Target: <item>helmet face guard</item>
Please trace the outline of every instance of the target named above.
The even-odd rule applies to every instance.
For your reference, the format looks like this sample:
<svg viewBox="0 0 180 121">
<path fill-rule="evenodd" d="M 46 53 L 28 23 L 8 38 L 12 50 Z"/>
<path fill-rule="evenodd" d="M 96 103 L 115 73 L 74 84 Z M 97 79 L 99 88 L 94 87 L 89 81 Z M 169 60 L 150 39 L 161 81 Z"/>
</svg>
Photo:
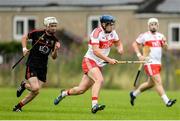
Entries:
<svg viewBox="0 0 180 121">
<path fill-rule="evenodd" d="M 56 18 L 54 17 L 48 17 L 44 18 L 44 24 L 45 26 L 49 26 L 51 24 L 58 24 L 58 22 Z"/>
</svg>

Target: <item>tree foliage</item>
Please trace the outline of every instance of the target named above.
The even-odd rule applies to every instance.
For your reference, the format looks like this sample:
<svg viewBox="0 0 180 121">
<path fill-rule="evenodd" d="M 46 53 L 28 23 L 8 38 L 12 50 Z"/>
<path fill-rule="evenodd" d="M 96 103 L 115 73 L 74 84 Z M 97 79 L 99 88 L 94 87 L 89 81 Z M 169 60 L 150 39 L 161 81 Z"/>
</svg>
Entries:
<svg viewBox="0 0 180 121">
<path fill-rule="evenodd" d="M 12 41 L 11 42 L 1 43 L 0 44 L 0 53 L 6 53 L 4 54 L 12 53 L 16 53 L 21 51 L 22 50 L 21 43 L 20 42 Z"/>
</svg>

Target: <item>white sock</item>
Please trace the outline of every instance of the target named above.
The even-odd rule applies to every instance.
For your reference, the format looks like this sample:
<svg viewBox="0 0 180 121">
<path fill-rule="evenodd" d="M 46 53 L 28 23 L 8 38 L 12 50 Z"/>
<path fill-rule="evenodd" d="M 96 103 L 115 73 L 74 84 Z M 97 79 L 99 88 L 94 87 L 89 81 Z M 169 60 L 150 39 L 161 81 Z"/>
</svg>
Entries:
<svg viewBox="0 0 180 121">
<path fill-rule="evenodd" d="M 63 96 L 61 97 L 64 97 L 68 95 L 68 91 L 63 91 L 61 95 Z"/>
<path fill-rule="evenodd" d="M 98 105 L 98 97 L 92 97 L 92 107 L 94 107 L 97 103 Z"/>
<path fill-rule="evenodd" d="M 99 102 L 97 100 L 92 100 L 92 107 L 93 107 Z"/>
<path fill-rule="evenodd" d="M 169 100 L 169 99 L 166 94 L 163 94 L 161 97 L 163 100 L 165 104 L 167 104 Z"/>
<path fill-rule="evenodd" d="M 137 96 L 142 92 L 138 89 L 134 91 L 133 94 L 135 97 Z"/>
</svg>

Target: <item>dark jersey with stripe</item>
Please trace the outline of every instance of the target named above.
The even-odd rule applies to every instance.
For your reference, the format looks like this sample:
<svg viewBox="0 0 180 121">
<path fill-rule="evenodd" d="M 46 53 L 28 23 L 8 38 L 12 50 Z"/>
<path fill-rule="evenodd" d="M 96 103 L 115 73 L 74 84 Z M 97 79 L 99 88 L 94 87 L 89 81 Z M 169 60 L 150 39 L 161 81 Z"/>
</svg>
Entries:
<svg viewBox="0 0 180 121">
<path fill-rule="evenodd" d="M 26 64 L 28 66 L 40 68 L 45 68 L 47 67 L 48 59 L 48 55 L 49 55 L 51 51 L 53 51 L 55 44 L 58 40 L 54 35 L 49 36 L 49 35 L 46 34 L 45 30 L 35 30 L 29 33 L 28 34 L 28 39 L 32 41 L 32 47 L 37 41 L 37 43 L 31 50 L 28 58 Z"/>
</svg>

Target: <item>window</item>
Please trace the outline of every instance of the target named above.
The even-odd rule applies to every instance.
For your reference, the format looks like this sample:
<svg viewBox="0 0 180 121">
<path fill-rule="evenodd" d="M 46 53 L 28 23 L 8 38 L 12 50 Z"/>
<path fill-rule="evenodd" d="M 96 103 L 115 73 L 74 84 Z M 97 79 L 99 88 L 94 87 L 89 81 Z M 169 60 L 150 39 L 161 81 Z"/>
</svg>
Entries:
<svg viewBox="0 0 180 121">
<path fill-rule="evenodd" d="M 13 32 L 13 36 L 15 40 L 20 40 L 25 33 L 27 33 L 36 28 L 36 22 L 35 17 L 23 16 L 15 16 L 14 18 L 13 25 L 14 23 Z"/>
<path fill-rule="evenodd" d="M 99 16 L 90 16 L 88 19 L 88 34 L 87 32 L 88 36 L 89 36 L 94 29 L 100 25 L 99 18 Z"/>
<path fill-rule="evenodd" d="M 23 35 L 24 31 L 24 22 L 19 20 L 20 21 L 16 21 L 16 35 Z"/>
<path fill-rule="evenodd" d="M 174 27 L 173 29 L 172 27 L 172 41 L 174 42 L 178 42 L 179 40 L 179 28 L 178 27 Z"/>
<path fill-rule="evenodd" d="M 35 29 L 35 20 L 33 19 L 29 19 L 28 22 L 28 32 L 33 31 L 31 30 Z"/>
<path fill-rule="evenodd" d="M 180 23 L 174 23 L 172 24 L 173 23 L 169 24 L 169 33 L 168 40 L 169 48 L 172 49 L 180 49 Z"/>
</svg>

